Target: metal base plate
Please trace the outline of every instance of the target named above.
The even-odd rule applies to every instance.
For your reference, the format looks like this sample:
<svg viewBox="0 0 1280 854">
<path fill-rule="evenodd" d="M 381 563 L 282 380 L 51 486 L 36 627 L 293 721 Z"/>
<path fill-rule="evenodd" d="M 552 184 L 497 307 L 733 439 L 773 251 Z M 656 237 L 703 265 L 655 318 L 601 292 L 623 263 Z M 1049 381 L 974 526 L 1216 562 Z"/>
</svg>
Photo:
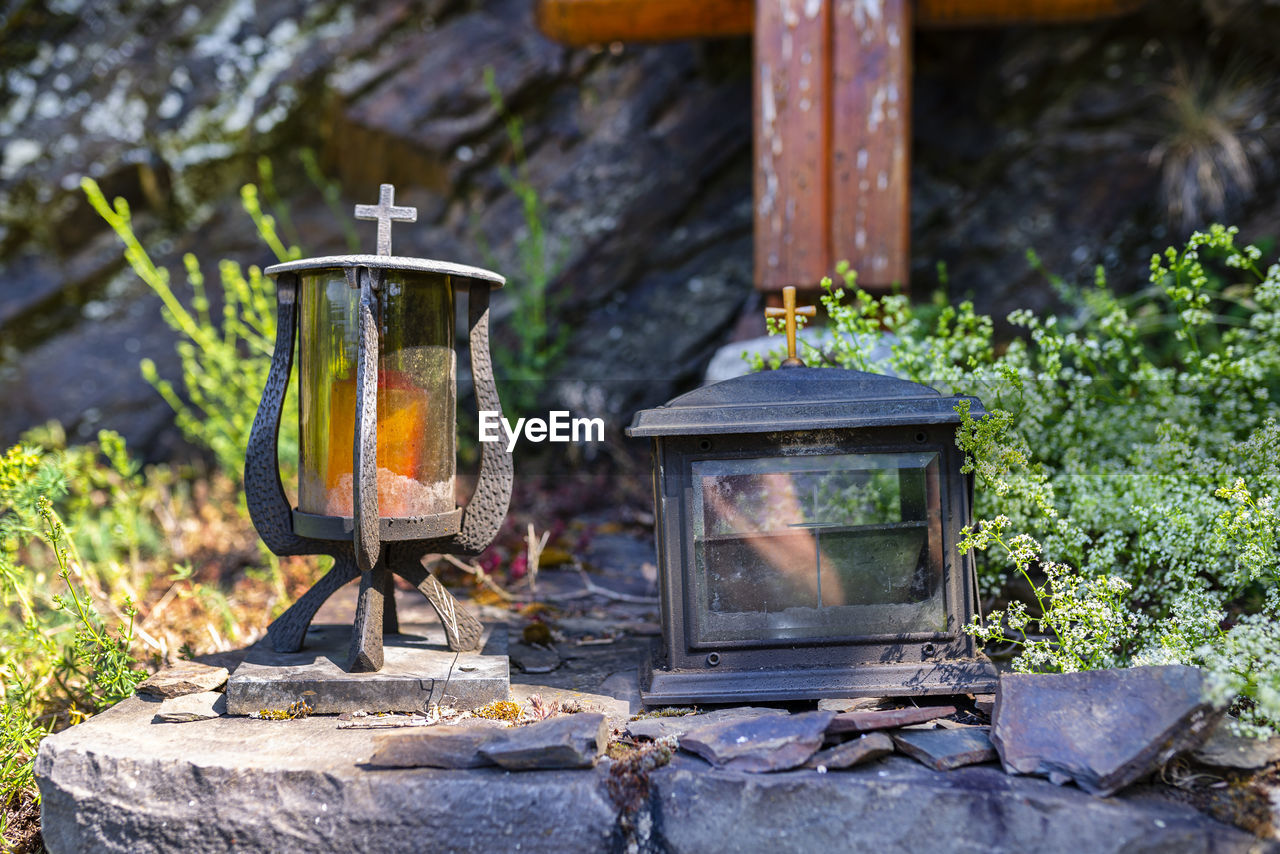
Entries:
<svg viewBox="0 0 1280 854">
<path fill-rule="evenodd" d="M 384 667 L 374 673 L 347 673 L 344 669 L 349 650 L 351 626 L 314 625 L 308 630 L 303 650 L 295 653 L 275 653 L 266 637 L 257 642 L 230 677 L 226 688 L 228 713 L 243 716 L 264 709 L 287 709 L 294 701 L 305 700 L 316 713 L 420 711 L 433 704 L 469 709 L 508 698 L 510 681 L 506 625 L 486 625 L 480 652 L 450 652 L 443 629 L 439 624 L 401 624 L 401 633 L 384 636 Z"/>
<path fill-rule="evenodd" d="M 945 695 L 994 692 L 998 678 L 997 670 L 986 657 L 915 664 L 858 665 L 838 668 L 726 670 L 721 667 L 698 670 L 668 670 L 655 667 L 651 656 L 645 659 L 640 670 L 640 696 L 645 706 L 700 704 L 731 704 L 831 698 Z"/>
</svg>

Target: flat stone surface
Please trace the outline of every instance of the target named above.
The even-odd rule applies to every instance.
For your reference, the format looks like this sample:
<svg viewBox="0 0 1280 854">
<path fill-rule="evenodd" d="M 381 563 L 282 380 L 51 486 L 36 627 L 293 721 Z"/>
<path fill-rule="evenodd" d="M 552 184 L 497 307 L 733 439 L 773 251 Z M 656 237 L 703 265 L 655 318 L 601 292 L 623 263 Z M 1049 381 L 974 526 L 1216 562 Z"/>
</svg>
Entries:
<svg viewBox="0 0 1280 854">
<path fill-rule="evenodd" d="M 852 711 L 839 714 L 833 718 L 828 728 L 828 734 L 856 733 L 895 728 L 932 721 L 956 713 L 954 706 L 927 706 L 882 710 Z"/>
<path fill-rule="evenodd" d="M 626 733 L 633 737 L 656 739 L 672 735 L 682 737 L 691 730 L 728 721 L 745 721 L 767 716 L 788 715 L 785 710 L 772 708 L 742 707 L 716 710 L 707 713 L 670 716 L 648 717 L 626 723 Z"/>
<path fill-rule="evenodd" d="M 805 768 L 825 768 L 829 770 L 845 769 L 878 759 L 894 752 L 894 743 L 890 736 L 882 732 L 872 732 L 830 748 L 822 750 L 815 754 L 804 764 Z"/>
<path fill-rule="evenodd" d="M 210 691 L 176 697 L 161 701 L 153 719 L 153 723 L 184 723 L 215 718 L 226 714 L 225 693 Z"/>
<path fill-rule="evenodd" d="M 228 716 L 178 725 L 152 724 L 159 703 L 133 699 L 45 740 L 37 761 L 45 840 L 52 854 L 260 851 L 318 852 L 343 851 L 415 852 L 430 844 L 460 851 L 546 850 L 583 853 L 616 850 L 618 811 L 607 796 L 608 762 L 604 759 L 593 770 L 510 772 L 495 767 L 453 771 L 430 769 L 376 769 L 369 765 L 378 731 L 340 728 L 337 717 L 319 716 L 279 722 Z M 916 852 L 927 839 L 930 854 L 971 854 L 976 851 L 1033 851 L 1040 854 L 1275 851 L 1274 847 L 1179 804 L 1128 794 L 1103 800 L 1031 777 L 1009 777 L 991 765 L 938 773 L 898 755 L 834 774 L 804 770 L 762 775 L 712 769 L 700 760 L 681 756 L 652 774 L 648 808 L 654 850 L 671 851 L 835 851 Z"/>
<path fill-rule="evenodd" d="M 803 764 L 821 747 L 826 729 L 835 714 L 826 710 L 788 715 L 767 715 L 745 720 L 728 719 L 706 725 L 688 732 L 680 739 L 680 747 L 701 756 L 713 765 L 739 771 L 758 772 L 787 770 Z"/>
<path fill-rule="evenodd" d="M 480 746 L 479 751 L 484 758 L 506 769 L 524 771 L 544 769 L 589 768 L 603 752 L 608 740 L 608 728 L 605 716 L 599 713 L 585 712 L 555 717 L 524 726 L 498 731 L 497 737 Z"/>
<path fill-rule="evenodd" d="M 1190 754 L 1192 759 L 1203 764 L 1221 768 L 1230 768 L 1242 770 L 1257 770 L 1280 761 L 1280 737 L 1257 739 L 1236 736 L 1231 733 L 1224 722 L 1214 729 L 1207 741 Z"/>
<path fill-rule="evenodd" d="M 192 661 L 180 661 L 162 669 L 139 684 L 136 689 L 136 693 L 168 698 L 219 690 L 227 683 L 229 674 L 226 668 L 207 665 Z"/>
<path fill-rule="evenodd" d="M 592 853 L 607 849 L 616 811 L 605 794 L 605 770 L 514 773 L 495 768 L 454 771 L 431 769 L 376 770 L 368 765 L 378 732 L 339 728 L 337 717 L 319 716 L 276 722 L 229 716 L 177 726 L 150 723 L 157 704 L 131 699 L 81 724 L 44 740 L 38 760 L 45 842 L 51 852 L 192 853 L 235 851 L 327 852 L 336 851 L 418 852 L 431 845 L 458 851 L 509 851 L 521 840 L 555 840 L 556 851 Z"/>
<path fill-rule="evenodd" d="M 511 661 L 525 673 L 536 674 L 549 673 L 560 667 L 562 658 L 555 648 L 549 648 L 532 645 L 518 641 L 509 644 L 509 654 Z"/>
<path fill-rule="evenodd" d="M 904 730 L 893 733 L 892 739 L 898 750 L 925 765 L 936 770 L 942 771 L 996 760 L 998 756 L 992 744 L 986 727 L 967 727 L 962 729 Z"/>
<path fill-rule="evenodd" d="M 1094 794 L 1109 795 L 1140 779 L 1178 753 L 1195 749 L 1207 738 L 1221 716 L 1203 698 L 1203 677 L 1198 668 L 1177 665 L 1055 674 L 1004 674 L 999 680 L 991 737 L 1007 773 L 1050 775 L 1056 780 L 1072 780 Z"/>
<path fill-rule="evenodd" d="M 314 625 L 308 632 L 304 649 L 297 653 L 275 653 L 267 637 L 256 643 L 231 675 L 227 685 L 228 711 L 234 715 L 247 715 L 262 709 L 284 709 L 297 700 L 306 700 L 318 715 L 356 711 L 379 712 L 426 710 L 432 703 L 468 709 L 508 698 L 509 680 L 505 625 L 486 626 L 481 653 L 449 651 L 443 629 L 439 624 L 401 624 L 402 634 L 384 637 L 384 666 L 378 673 L 349 673 L 345 671 L 351 632 L 350 626 Z"/>
<path fill-rule="evenodd" d="M 491 726 L 470 726 L 462 725 L 449 727 L 437 725 L 420 729 L 409 734 L 379 734 L 374 741 L 374 752 L 368 762 L 369 766 L 379 768 L 411 768 L 426 767 L 452 769 L 476 768 L 494 764 L 480 753 L 482 747 L 499 737 L 502 730 Z"/>
<path fill-rule="evenodd" d="M 878 762 L 839 773 L 820 774 L 811 770 L 758 775 L 706 768 L 695 760 L 679 757 L 651 775 L 651 839 L 655 849 L 678 854 L 715 851 L 875 852 L 879 854 L 1022 852 L 1038 854 L 1129 854 L 1254 852 L 1275 851 L 1277 847 L 1203 816 L 1187 806 L 1163 801 L 1098 799 L 1073 788 L 1060 788 L 1040 779 L 1010 777 L 993 766 L 974 766 L 947 772 L 936 772 L 904 757 L 888 756 Z"/>
</svg>

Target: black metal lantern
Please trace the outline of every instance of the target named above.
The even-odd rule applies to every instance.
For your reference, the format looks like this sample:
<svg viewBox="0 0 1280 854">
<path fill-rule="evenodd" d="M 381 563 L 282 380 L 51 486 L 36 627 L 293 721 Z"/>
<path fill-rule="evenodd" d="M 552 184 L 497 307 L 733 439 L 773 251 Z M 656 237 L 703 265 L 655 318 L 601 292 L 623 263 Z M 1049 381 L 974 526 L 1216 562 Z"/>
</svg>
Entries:
<svg viewBox="0 0 1280 854">
<path fill-rule="evenodd" d="M 397 632 L 392 573 L 400 575 L 424 593 L 440 617 L 452 650 L 473 650 L 479 645 L 483 628 L 420 563 L 426 553 L 475 554 L 491 543 L 505 516 L 512 488 L 512 461 L 501 443 L 483 443 L 477 489 L 464 509 L 455 505 L 456 374 L 454 300 L 459 291 L 468 294 L 470 358 L 478 409 L 501 412 L 489 352 L 489 292 L 505 283 L 497 273 L 447 262 L 390 255 L 390 222 L 416 220 L 414 208 L 395 206 L 393 186 L 383 184 L 378 206 L 356 206 L 356 217 L 378 220 L 378 254 L 321 257 L 278 264 L 265 270 L 277 283 L 278 327 L 272 364 L 246 454 L 245 485 L 250 516 L 263 540 L 276 555 L 329 554 L 335 566 L 268 628 L 276 652 L 299 651 L 313 616 L 328 597 L 351 580 L 361 580 L 350 651 L 350 670 L 377 671 L 383 664 L 383 634 Z M 301 444 L 299 506 L 291 509 L 279 477 L 277 440 L 282 409 L 292 367 L 295 331 L 299 329 Z"/>
<path fill-rule="evenodd" d="M 976 580 L 971 558 L 958 552 L 959 532 L 971 515 L 972 480 L 961 473 L 962 457 L 955 446 L 956 402 L 967 398 L 975 415 L 983 414 L 977 398 L 944 397 L 933 389 L 901 379 L 850 370 L 806 367 L 794 355 L 794 293 L 788 293 L 791 357 L 781 369 L 751 374 L 704 387 L 636 415 L 627 435 L 652 438 L 663 638 L 641 673 L 641 694 L 645 704 L 716 703 L 834 697 L 984 692 L 994 690 L 996 672 L 961 628 L 977 611 Z"/>
</svg>

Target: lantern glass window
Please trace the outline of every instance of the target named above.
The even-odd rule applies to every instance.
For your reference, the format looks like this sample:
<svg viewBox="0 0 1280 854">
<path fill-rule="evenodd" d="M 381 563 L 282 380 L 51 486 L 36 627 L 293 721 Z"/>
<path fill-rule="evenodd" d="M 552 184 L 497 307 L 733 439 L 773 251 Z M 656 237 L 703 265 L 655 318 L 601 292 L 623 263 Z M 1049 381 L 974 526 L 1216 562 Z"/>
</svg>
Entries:
<svg viewBox="0 0 1280 854">
<path fill-rule="evenodd" d="M 871 639 L 904 633 L 946 630 L 939 455 L 933 451 L 914 453 L 830 454 L 763 458 L 694 460 L 691 464 L 694 614 L 692 624 L 695 645 L 752 642 L 762 645 L 805 639 Z"/>
<path fill-rule="evenodd" d="M 377 407 L 378 514 L 385 517 L 413 517 L 450 512 L 455 508 L 456 362 L 454 347 L 454 290 L 449 275 L 389 270 L 376 295 L 374 313 L 379 335 Z M 359 329 L 359 290 L 349 286 L 341 268 L 302 275 L 300 323 L 301 428 L 299 509 L 313 515 L 352 517 L 353 471 Z"/>
</svg>

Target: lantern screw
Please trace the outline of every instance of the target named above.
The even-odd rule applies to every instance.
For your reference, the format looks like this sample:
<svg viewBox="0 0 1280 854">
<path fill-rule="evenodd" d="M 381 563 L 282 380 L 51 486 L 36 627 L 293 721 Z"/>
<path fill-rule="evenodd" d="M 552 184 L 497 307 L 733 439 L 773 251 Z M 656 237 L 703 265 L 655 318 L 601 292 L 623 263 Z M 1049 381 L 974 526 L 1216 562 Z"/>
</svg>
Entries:
<svg viewBox="0 0 1280 854">
<path fill-rule="evenodd" d="M 797 315 L 809 318 L 816 316 L 816 310 L 814 306 L 796 307 L 796 287 L 787 285 L 783 290 L 783 307 L 767 307 L 764 314 L 768 318 L 785 318 L 787 340 L 788 358 L 782 362 L 780 367 L 805 367 L 804 362 L 796 356 L 796 349 Z"/>
<path fill-rule="evenodd" d="M 377 254 L 381 256 L 391 256 L 391 225 L 392 221 L 407 222 L 417 222 L 417 209 L 413 207 L 394 205 L 394 186 L 390 184 L 380 184 L 379 203 L 375 205 L 355 205 L 355 219 L 377 221 Z"/>
</svg>

